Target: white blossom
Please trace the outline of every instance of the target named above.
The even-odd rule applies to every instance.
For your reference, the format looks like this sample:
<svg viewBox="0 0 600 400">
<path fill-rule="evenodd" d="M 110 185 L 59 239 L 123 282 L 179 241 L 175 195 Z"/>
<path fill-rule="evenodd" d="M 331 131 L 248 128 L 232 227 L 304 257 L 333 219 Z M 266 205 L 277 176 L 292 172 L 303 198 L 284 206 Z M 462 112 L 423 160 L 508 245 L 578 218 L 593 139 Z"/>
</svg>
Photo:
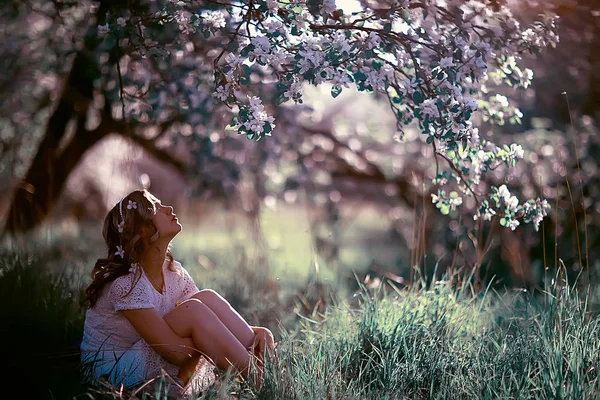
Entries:
<svg viewBox="0 0 600 400">
<path fill-rule="evenodd" d="M 292 83 L 287 91 L 285 91 L 283 95 L 287 98 L 290 98 L 297 102 L 301 97 L 302 93 L 302 83 L 298 81 L 297 81 L 292 82 Z"/>
<path fill-rule="evenodd" d="M 179 30 L 184 34 L 188 34 L 193 31 L 192 25 L 191 27 L 190 22 L 191 13 L 185 10 L 176 10 L 173 15 L 174 18 L 177 23 Z"/>
<path fill-rule="evenodd" d="M 463 201 L 462 197 L 458 196 L 460 197 L 450 198 L 449 199 L 448 204 L 450 208 L 451 211 L 455 211 L 457 207 L 463 203 Z"/>
<path fill-rule="evenodd" d="M 474 214 L 474 220 L 477 220 L 482 217 L 484 221 L 489 221 L 493 218 L 492 217 L 496 215 L 496 211 L 491 208 L 487 207 L 486 208 L 482 215 L 480 211 L 479 210 L 475 216 Z"/>
<path fill-rule="evenodd" d="M 508 223 L 509 228 L 514 231 L 520 224 L 518 220 L 514 219 L 511 219 Z"/>
<path fill-rule="evenodd" d="M 255 96 L 248 96 L 249 105 L 250 109 L 250 120 L 247 122 L 245 124 L 248 129 L 260 135 L 263 133 L 264 128 L 266 121 L 270 124 L 272 129 L 274 129 L 276 125 L 274 123 L 274 117 L 268 115 L 265 110 L 262 101 L 259 97 Z M 271 136 L 270 132 L 264 134 L 267 136 Z"/>
<path fill-rule="evenodd" d="M 110 30 L 109 25 L 107 22 L 105 25 L 98 25 L 97 30 L 98 28 L 98 34 L 101 36 L 106 36 Z"/>
<path fill-rule="evenodd" d="M 421 108 L 424 115 L 428 115 L 431 117 L 436 118 L 440 116 L 439 110 L 437 106 L 436 101 L 435 99 L 428 99 L 423 103 Z"/>
<path fill-rule="evenodd" d="M 226 87 L 227 86 L 225 86 L 221 85 L 217 86 L 216 91 L 212 95 L 221 101 L 226 101 L 229 96 L 229 92 Z"/>
<path fill-rule="evenodd" d="M 217 28 L 222 28 L 226 26 L 225 18 L 222 12 L 216 11 L 207 11 L 202 14 L 204 24 L 210 27 Z"/>
<path fill-rule="evenodd" d="M 517 159 L 522 159 L 524 155 L 524 151 L 521 145 L 514 143 L 510 145 L 510 155 L 516 158 Z"/>
<path fill-rule="evenodd" d="M 323 4 L 321 6 L 321 12 L 328 15 L 334 12 L 336 8 L 335 0 L 323 0 Z"/>
<path fill-rule="evenodd" d="M 230 53 L 225 56 L 225 61 L 228 65 L 235 66 L 239 65 L 239 64 L 243 63 L 244 59 L 236 54 L 234 53 Z"/>
<path fill-rule="evenodd" d="M 284 27 L 282 22 L 277 20 L 272 20 L 264 23 L 264 25 L 267 30 L 267 32 L 272 33 L 277 32 L 284 33 L 285 31 Z"/>
<path fill-rule="evenodd" d="M 454 66 L 453 59 L 452 57 L 445 57 L 441 59 L 439 64 L 442 69 L 445 69 Z"/>
<path fill-rule="evenodd" d="M 380 45 L 381 40 L 379 36 L 374 32 L 370 32 L 366 40 L 366 46 L 368 50 L 375 48 Z"/>
<path fill-rule="evenodd" d="M 477 102 L 475 99 L 468 97 L 466 98 L 463 99 L 463 100 L 465 107 L 466 107 L 473 111 L 477 110 L 478 107 Z"/>
</svg>

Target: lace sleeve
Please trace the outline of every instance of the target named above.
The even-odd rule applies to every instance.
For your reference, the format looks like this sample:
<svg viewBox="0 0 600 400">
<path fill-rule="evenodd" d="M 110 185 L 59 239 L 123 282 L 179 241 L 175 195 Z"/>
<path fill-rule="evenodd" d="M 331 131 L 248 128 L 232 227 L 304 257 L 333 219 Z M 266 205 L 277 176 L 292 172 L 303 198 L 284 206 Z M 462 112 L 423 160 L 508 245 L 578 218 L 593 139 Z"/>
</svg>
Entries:
<svg viewBox="0 0 600 400">
<path fill-rule="evenodd" d="M 154 308 L 154 305 L 151 300 L 149 292 L 141 279 L 135 282 L 135 286 L 131 289 L 134 280 L 133 274 L 129 274 L 117 278 L 110 287 L 109 296 L 110 301 L 116 311 L 135 309 Z"/>
<path fill-rule="evenodd" d="M 179 284 L 180 290 L 177 302 L 180 303 L 191 298 L 195 294 L 199 292 L 199 290 L 187 270 L 178 263 L 178 265 L 181 271 L 181 279 Z"/>
</svg>

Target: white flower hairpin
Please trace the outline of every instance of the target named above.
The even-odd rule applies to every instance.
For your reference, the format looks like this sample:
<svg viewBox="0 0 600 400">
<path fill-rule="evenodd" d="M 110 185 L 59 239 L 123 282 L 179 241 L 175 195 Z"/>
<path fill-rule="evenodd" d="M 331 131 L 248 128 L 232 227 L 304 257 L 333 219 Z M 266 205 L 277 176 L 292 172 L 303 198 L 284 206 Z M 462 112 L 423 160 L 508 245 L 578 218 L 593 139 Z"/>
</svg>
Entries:
<svg viewBox="0 0 600 400">
<path fill-rule="evenodd" d="M 116 246 L 117 250 L 115 253 L 115 255 L 119 255 L 123 260 L 124 258 L 125 253 L 123 247 L 119 245 Z"/>
<path fill-rule="evenodd" d="M 124 228 L 124 221 L 120 221 L 122 222 L 119 222 L 117 228 L 118 228 L 118 232 L 121 233 L 123 232 Z"/>
<path fill-rule="evenodd" d="M 137 209 L 137 203 L 134 201 L 129 200 L 128 202 L 127 209 Z"/>
<path fill-rule="evenodd" d="M 139 267 L 139 264 L 137 263 L 132 263 L 130 268 L 129 271 L 131 273 L 135 273 Z"/>
</svg>

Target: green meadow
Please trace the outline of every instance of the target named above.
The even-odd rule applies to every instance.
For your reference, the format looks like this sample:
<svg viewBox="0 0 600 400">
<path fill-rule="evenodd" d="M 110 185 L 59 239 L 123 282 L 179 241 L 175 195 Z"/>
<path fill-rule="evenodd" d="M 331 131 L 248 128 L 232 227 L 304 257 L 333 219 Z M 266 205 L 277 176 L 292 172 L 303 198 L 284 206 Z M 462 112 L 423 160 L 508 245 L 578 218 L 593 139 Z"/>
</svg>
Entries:
<svg viewBox="0 0 600 400">
<path fill-rule="evenodd" d="M 298 208 L 267 210 L 256 225 L 216 208 L 208 217 L 194 219 L 190 210 L 181 212 L 185 230 L 173 241 L 173 253 L 191 273 L 200 288 L 213 288 L 223 295 L 252 324 L 266 325 L 274 332 L 278 345 L 278 359 L 268 364 L 266 381 L 260 389 L 222 373 L 212 387 L 192 398 L 314 399 L 594 399 L 600 392 L 600 321 L 594 309 L 594 291 L 581 293 L 559 267 L 541 295 L 515 290 L 474 292 L 469 276 L 458 270 L 437 275 L 429 287 L 422 278 L 406 289 L 387 279 L 376 285 L 362 283 L 370 256 L 394 252 L 359 244 L 360 230 L 372 224 L 376 215 L 366 211 L 345 234 L 352 245 L 341 247 L 340 262 L 333 266 L 317 256 L 311 244 L 306 210 Z M 85 314 L 79 303 L 93 263 L 104 252 L 99 223 L 78 224 L 52 222 L 38 232 L 18 240 L 5 240 L 0 249 L 0 307 L 3 321 L 1 331 L 6 369 L 3 373 L 5 393 L 19 393 L 4 398 L 171 399 L 166 381 L 158 380 L 149 384 L 145 391 L 123 390 L 101 382 L 92 384 L 82 381 L 78 350 Z M 259 224 L 262 239 L 256 239 Z"/>
</svg>

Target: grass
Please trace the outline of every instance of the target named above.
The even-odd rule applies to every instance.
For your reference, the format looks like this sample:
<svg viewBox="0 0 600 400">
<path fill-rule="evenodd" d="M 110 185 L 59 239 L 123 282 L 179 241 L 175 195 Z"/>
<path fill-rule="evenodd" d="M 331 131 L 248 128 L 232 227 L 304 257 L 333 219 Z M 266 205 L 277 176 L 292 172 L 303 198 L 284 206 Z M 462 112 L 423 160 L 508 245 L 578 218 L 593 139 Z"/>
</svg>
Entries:
<svg viewBox="0 0 600 400">
<path fill-rule="evenodd" d="M 223 295 L 250 323 L 269 326 L 279 342 L 277 361 L 268 365 L 266 382 L 259 390 L 224 374 L 215 386 L 193 398 L 302 399 L 587 399 L 600 398 L 600 315 L 586 312 L 586 301 L 596 305 L 597 289 L 588 298 L 576 291 L 561 268 L 539 296 L 522 291 L 474 291 L 469 277 L 457 272 L 436 276 L 428 288 L 421 278 L 411 288 L 400 289 L 387 280 L 375 287 L 357 281 L 358 289 L 355 293 L 320 260 L 313 257 L 304 227 L 305 217 L 297 213 L 288 224 L 278 224 L 277 212 L 261 221 L 268 248 L 262 253 L 259 244 L 250 242 L 243 234 L 225 229 L 218 213 L 201 229 L 186 228 L 174 243 L 174 252 L 201 287 L 211 287 Z M 92 264 L 103 251 L 98 225 L 60 225 L 17 242 L 0 245 L 0 301 L 2 357 L 8 363 L 2 374 L 4 395 L 19 390 L 19 398 L 167 399 L 167 384 L 159 378 L 144 395 L 103 384 L 89 385 L 81 381 L 78 350 L 85 313 L 78 305 Z M 362 266 L 349 252 L 338 273 L 351 273 L 353 265 Z"/>
</svg>

